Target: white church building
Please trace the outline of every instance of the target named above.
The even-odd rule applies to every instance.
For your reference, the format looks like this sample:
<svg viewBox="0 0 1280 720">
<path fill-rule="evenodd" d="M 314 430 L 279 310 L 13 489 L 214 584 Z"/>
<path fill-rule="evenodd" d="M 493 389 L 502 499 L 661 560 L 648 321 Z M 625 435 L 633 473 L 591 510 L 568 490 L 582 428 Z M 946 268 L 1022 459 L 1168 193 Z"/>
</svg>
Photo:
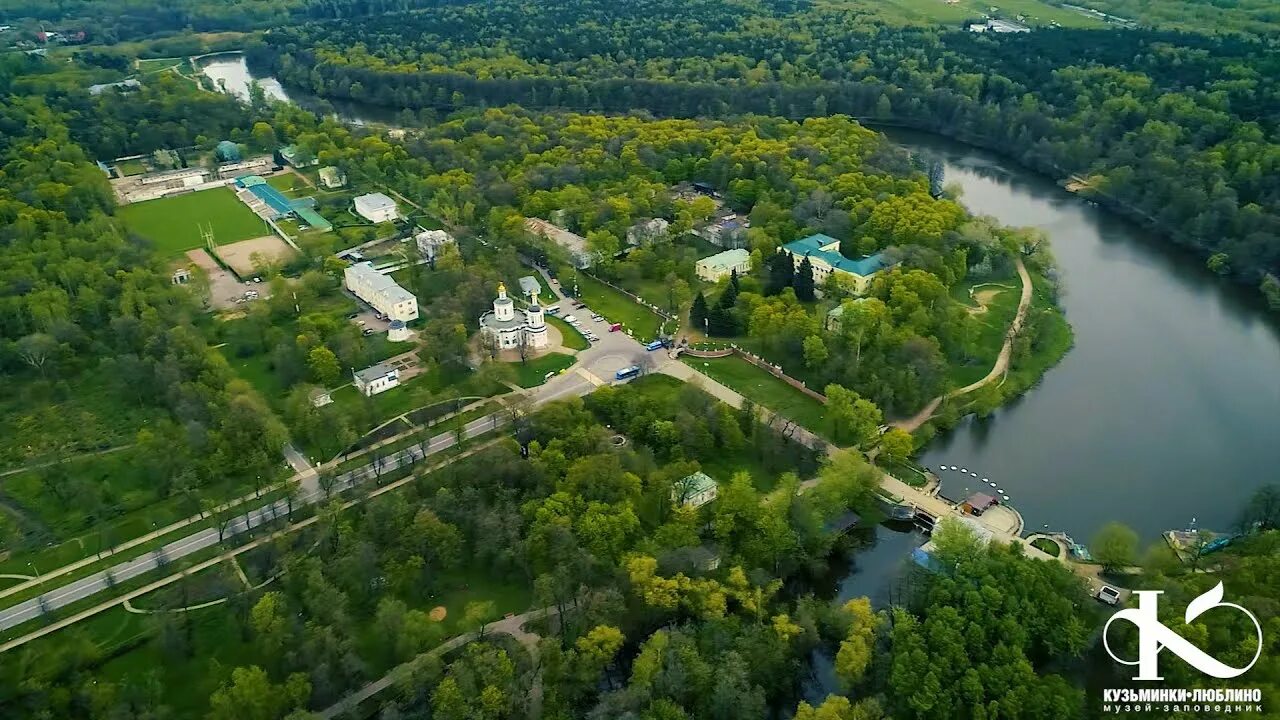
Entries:
<svg viewBox="0 0 1280 720">
<path fill-rule="evenodd" d="M 528 307 L 524 310 L 517 310 L 512 299 L 507 294 L 505 284 L 499 284 L 497 297 L 493 303 L 493 310 L 485 313 L 480 317 L 481 332 L 484 336 L 494 338 L 498 348 L 503 349 L 519 348 L 522 341 L 528 349 L 539 349 L 547 347 L 549 340 L 543 310 L 538 301 L 537 292 L 530 293 Z"/>
</svg>

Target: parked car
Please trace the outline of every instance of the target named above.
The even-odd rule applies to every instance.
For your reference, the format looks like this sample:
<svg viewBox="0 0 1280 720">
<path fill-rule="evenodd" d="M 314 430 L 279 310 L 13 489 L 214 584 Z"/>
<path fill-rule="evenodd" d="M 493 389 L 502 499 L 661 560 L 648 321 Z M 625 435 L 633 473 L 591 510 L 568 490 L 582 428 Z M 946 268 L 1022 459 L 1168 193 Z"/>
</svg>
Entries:
<svg viewBox="0 0 1280 720">
<path fill-rule="evenodd" d="M 1120 599 L 1120 594 L 1118 590 L 1110 586 L 1104 585 L 1096 592 L 1096 598 L 1100 601 L 1109 605 L 1117 605 Z"/>
<path fill-rule="evenodd" d="M 252 279 L 254 283 L 261 283 L 262 281 L 261 277 L 255 277 Z"/>
<path fill-rule="evenodd" d="M 366 337 L 370 336 L 376 332 L 373 328 L 365 328 L 361 334 Z"/>
<path fill-rule="evenodd" d="M 576 302 L 575 302 L 573 306 L 578 309 L 586 308 L 587 306 L 584 302 L 578 301 Z"/>
<path fill-rule="evenodd" d="M 614 332 L 621 331 L 622 327 L 621 323 L 612 323 L 609 328 L 609 332 Z"/>
<path fill-rule="evenodd" d="M 347 315 L 347 319 L 354 319 L 358 318 L 360 313 L 357 311 L 358 312 L 353 312 Z"/>
<path fill-rule="evenodd" d="M 592 320 L 595 321 L 599 322 L 604 320 L 604 319 L 601 315 L 597 314 L 593 314 L 591 317 Z"/>
<path fill-rule="evenodd" d="M 594 343 L 600 342 L 600 338 L 595 336 L 591 336 L 589 337 L 588 338 L 589 342 Z"/>
<path fill-rule="evenodd" d="M 571 324 L 577 322 L 576 316 L 571 314 L 563 317 L 562 319 L 566 322 Z"/>
</svg>

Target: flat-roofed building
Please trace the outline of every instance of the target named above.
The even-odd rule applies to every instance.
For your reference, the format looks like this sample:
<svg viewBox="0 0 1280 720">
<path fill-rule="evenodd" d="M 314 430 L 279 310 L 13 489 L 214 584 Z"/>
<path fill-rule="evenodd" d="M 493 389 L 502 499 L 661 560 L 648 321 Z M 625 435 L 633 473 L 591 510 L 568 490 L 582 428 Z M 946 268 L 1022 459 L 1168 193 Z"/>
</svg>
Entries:
<svg viewBox="0 0 1280 720">
<path fill-rule="evenodd" d="M 407 323 L 419 317 L 418 304 L 415 296 L 400 286 L 390 277 L 374 270 L 370 262 L 365 261 L 348 266 L 344 271 L 344 279 L 346 287 L 359 298 L 391 320 L 399 320 Z"/>
<path fill-rule="evenodd" d="M 392 366 L 384 363 L 380 363 L 363 370 L 353 372 L 353 382 L 358 391 L 367 397 L 386 391 L 399 385 L 399 370 Z"/>
<path fill-rule="evenodd" d="M 697 276 L 701 279 L 708 282 L 716 282 L 736 271 L 740 276 L 750 271 L 751 267 L 750 253 L 744 249 L 730 249 L 713 255 L 697 261 L 695 267 Z"/>
<path fill-rule="evenodd" d="M 354 208 L 356 213 L 373 224 L 396 220 L 399 216 L 396 204 L 391 198 L 380 192 L 376 192 L 358 196 L 354 198 Z"/>
</svg>

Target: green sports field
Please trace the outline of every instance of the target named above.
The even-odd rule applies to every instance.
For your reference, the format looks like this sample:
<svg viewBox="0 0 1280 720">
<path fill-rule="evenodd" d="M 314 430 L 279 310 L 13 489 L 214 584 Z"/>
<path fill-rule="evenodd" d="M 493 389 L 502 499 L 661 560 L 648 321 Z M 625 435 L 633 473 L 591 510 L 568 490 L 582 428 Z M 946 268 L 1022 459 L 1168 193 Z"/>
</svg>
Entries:
<svg viewBox="0 0 1280 720">
<path fill-rule="evenodd" d="M 119 208 L 118 214 L 130 231 L 149 240 L 165 256 L 176 256 L 185 251 L 204 246 L 199 226 L 212 227 L 216 243 L 221 245 L 271 234 L 271 230 L 262 220 L 237 199 L 230 188 L 217 188 L 199 192 L 126 205 Z"/>
</svg>

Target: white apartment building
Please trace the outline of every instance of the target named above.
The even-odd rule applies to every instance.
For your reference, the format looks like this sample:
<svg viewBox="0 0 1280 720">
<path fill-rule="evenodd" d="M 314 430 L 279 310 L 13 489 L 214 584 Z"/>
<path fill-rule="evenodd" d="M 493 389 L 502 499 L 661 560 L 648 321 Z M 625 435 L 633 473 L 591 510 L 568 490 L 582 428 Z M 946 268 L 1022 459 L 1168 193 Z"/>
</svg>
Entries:
<svg viewBox="0 0 1280 720">
<path fill-rule="evenodd" d="M 366 261 L 348 266 L 344 271 L 345 286 L 358 297 L 391 320 L 399 320 L 407 323 L 419 317 L 418 304 L 415 296 L 400 286 L 390 277 L 374 270 L 371 263 Z"/>
</svg>

